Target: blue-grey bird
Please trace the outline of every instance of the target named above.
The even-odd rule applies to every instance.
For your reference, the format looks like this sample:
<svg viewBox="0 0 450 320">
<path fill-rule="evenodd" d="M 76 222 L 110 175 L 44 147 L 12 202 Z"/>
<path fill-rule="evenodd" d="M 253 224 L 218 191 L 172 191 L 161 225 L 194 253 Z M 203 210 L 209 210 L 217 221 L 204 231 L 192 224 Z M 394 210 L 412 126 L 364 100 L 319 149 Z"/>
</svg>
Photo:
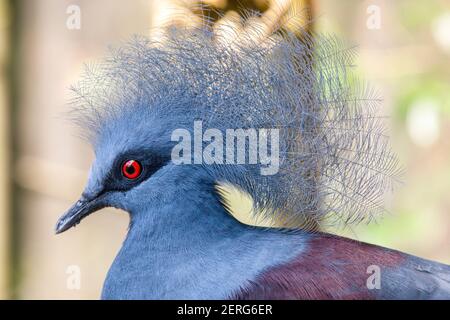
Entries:
<svg viewBox="0 0 450 320">
<path fill-rule="evenodd" d="M 127 211 L 131 217 L 128 234 L 106 277 L 102 293 L 104 299 L 405 299 L 450 298 L 450 267 L 380 247 L 299 227 L 256 227 L 241 223 L 230 214 L 227 199 L 218 189 L 218 185 L 230 185 L 253 198 L 253 215 L 261 220 L 286 222 L 290 226 L 300 221 L 312 221 L 318 224 L 348 224 L 376 219 L 383 210 L 380 199 L 394 185 L 397 175 L 397 161 L 390 149 L 376 110 L 378 98 L 352 75 L 353 52 L 334 37 L 315 35 L 304 32 L 301 37 L 278 29 L 271 37 L 260 37 L 256 27 L 239 34 L 228 26 L 233 42 L 206 23 L 200 28 L 169 27 L 158 40 L 139 37 L 115 50 L 102 62 L 90 67 L 74 90 L 74 118 L 93 145 L 95 157 L 82 197 L 58 220 L 56 233 L 65 231 L 93 212 L 105 207 L 114 207 Z"/>
</svg>

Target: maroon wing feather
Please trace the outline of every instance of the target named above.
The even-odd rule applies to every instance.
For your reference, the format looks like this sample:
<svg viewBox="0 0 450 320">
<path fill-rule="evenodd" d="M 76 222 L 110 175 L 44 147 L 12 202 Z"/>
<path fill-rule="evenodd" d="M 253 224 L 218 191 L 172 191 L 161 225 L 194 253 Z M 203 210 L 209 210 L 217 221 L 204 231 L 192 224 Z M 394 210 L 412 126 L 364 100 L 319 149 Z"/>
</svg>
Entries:
<svg viewBox="0 0 450 320">
<path fill-rule="evenodd" d="M 265 271 L 238 293 L 234 298 L 239 299 L 412 299 L 435 298 L 450 298 L 450 267 L 445 265 L 414 257 L 397 251 L 336 236 L 323 234 L 315 234 L 311 239 L 305 252 L 286 264 L 277 266 Z M 374 268 L 379 270 L 380 281 L 379 286 L 373 285 L 373 278 L 368 281 L 369 277 L 374 276 Z"/>
</svg>

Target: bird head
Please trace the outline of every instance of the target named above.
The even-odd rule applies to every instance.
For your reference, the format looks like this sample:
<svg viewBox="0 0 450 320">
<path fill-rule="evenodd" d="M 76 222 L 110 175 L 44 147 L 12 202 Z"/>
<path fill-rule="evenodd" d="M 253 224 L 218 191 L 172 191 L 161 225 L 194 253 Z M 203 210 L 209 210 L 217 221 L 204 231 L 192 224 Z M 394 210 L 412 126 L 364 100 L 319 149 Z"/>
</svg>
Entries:
<svg viewBox="0 0 450 320">
<path fill-rule="evenodd" d="M 95 160 L 91 167 L 87 184 L 80 198 L 59 220 L 56 229 L 57 233 L 63 232 L 91 213 L 105 207 L 114 207 L 129 211 L 135 210 L 157 194 L 165 186 L 158 173 L 162 168 L 170 164 L 170 133 L 167 139 L 163 139 L 167 128 L 158 127 L 157 122 L 150 128 L 143 127 L 140 118 L 144 116 L 145 110 L 137 107 L 133 112 L 120 119 L 109 120 L 109 125 L 103 126 L 102 131 L 96 138 L 95 149 Z M 151 116 L 147 115 L 146 120 L 150 121 Z"/>
<path fill-rule="evenodd" d="M 79 84 L 73 87 L 73 118 L 93 145 L 95 158 L 83 196 L 59 219 L 56 229 L 57 233 L 67 230 L 89 214 L 106 206 L 121 208 L 132 213 L 158 197 L 165 197 L 165 189 L 176 190 L 193 167 L 204 171 L 212 183 L 228 183 L 248 194 L 253 200 L 254 212 L 270 218 L 282 211 L 294 220 L 306 216 L 320 221 L 334 217 L 334 221 L 354 222 L 373 219 L 382 211 L 381 197 L 391 185 L 396 173 L 396 160 L 390 150 L 375 108 L 380 99 L 350 74 L 354 51 L 335 38 L 299 31 L 295 34 L 277 29 L 272 36 L 261 39 L 256 28 L 239 34 L 240 41 L 228 42 L 217 35 L 209 23 L 197 28 L 170 27 L 159 40 L 137 37 L 115 50 L 101 62 L 88 66 Z M 232 129 L 248 133 L 248 142 L 230 148 L 225 140 L 227 131 Z M 268 155 L 277 155 L 277 168 L 269 174 L 263 174 L 269 163 L 261 160 L 263 148 L 269 149 Z M 206 149 L 220 134 L 224 139 L 210 155 L 224 161 L 207 161 Z M 174 149 L 187 134 L 189 147 L 182 151 L 184 162 L 173 158 L 181 154 Z M 239 153 L 239 148 L 246 154 L 241 162 L 225 158 L 229 152 Z M 202 126 L 200 142 L 200 161 L 195 147 L 198 123 Z M 257 146 L 250 144 L 251 132 L 255 132 Z M 257 150 L 256 160 L 251 161 L 250 152 Z"/>
</svg>

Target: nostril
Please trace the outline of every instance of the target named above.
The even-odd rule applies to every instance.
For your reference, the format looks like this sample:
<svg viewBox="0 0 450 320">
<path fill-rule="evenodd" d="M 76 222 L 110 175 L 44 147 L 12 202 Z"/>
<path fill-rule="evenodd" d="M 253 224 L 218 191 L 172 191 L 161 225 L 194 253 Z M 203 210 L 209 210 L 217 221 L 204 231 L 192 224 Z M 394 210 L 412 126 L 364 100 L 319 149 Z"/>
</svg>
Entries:
<svg viewBox="0 0 450 320">
<path fill-rule="evenodd" d="M 75 206 L 79 206 L 86 202 L 88 202 L 96 198 L 97 194 L 94 194 L 83 192 L 81 196 L 75 205 Z"/>
</svg>

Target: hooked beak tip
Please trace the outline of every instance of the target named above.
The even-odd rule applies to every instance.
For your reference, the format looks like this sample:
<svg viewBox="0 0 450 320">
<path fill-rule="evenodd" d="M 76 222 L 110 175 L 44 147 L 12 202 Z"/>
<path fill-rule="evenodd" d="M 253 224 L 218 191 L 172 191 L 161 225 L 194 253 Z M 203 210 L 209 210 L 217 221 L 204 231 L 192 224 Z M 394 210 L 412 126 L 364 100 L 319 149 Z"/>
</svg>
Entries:
<svg viewBox="0 0 450 320">
<path fill-rule="evenodd" d="M 71 227 L 64 227 L 64 224 L 62 220 L 60 218 L 57 222 L 57 223 L 55 227 L 55 234 L 59 234 L 64 232 L 65 231 L 69 228 Z"/>
<path fill-rule="evenodd" d="M 60 217 L 57 222 L 55 228 L 55 234 L 59 234 L 69 229 L 76 224 L 75 222 L 75 218 L 79 215 L 81 215 L 77 212 L 73 212 L 73 206 L 72 208 Z"/>
<path fill-rule="evenodd" d="M 55 229 L 55 234 L 59 234 L 77 225 L 80 221 L 91 213 L 101 208 L 101 206 L 96 198 L 89 200 L 82 196 L 70 209 L 59 218 L 56 224 Z"/>
</svg>

